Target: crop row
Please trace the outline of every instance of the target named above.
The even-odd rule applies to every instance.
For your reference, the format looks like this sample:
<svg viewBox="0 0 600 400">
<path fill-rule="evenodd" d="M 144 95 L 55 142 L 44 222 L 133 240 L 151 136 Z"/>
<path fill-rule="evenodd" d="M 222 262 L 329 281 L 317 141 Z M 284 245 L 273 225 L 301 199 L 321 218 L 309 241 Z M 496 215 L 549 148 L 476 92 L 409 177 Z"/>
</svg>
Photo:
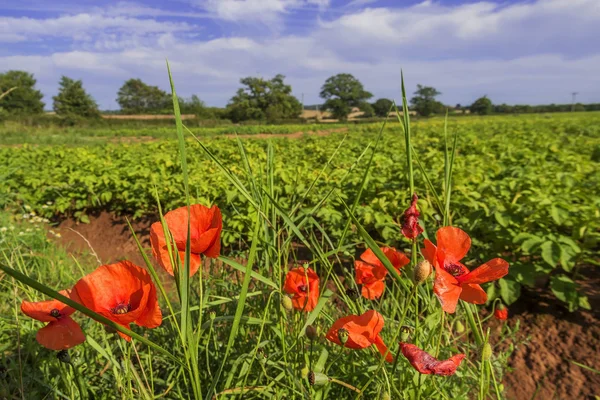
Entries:
<svg viewBox="0 0 600 400">
<path fill-rule="evenodd" d="M 452 200 L 452 222 L 470 232 L 474 240 L 473 256 L 497 254 L 511 259 L 510 277 L 488 288 L 492 296 L 499 295 L 509 304 L 519 296 L 521 286 L 549 282 L 555 294 L 569 305 L 569 309 L 588 306 L 586 299 L 577 294 L 575 280 L 580 269 L 597 262 L 593 255 L 598 250 L 600 221 L 600 176 L 593 152 L 600 144 L 600 114 L 588 113 L 574 116 L 566 115 L 463 119 L 450 122 L 449 133 L 458 132 L 457 153 L 454 170 Z M 27 146 L 0 149 L 0 201 L 6 206 L 29 205 L 39 214 L 49 218 L 72 216 L 85 221 L 88 214 L 101 209 L 138 217 L 157 214 L 155 190 L 166 210 L 184 204 L 182 176 L 178 160 L 176 140 L 136 144 L 111 144 L 91 147 Z M 270 142 L 274 156 L 274 198 L 288 212 L 297 207 L 297 216 L 311 215 L 312 225 L 306 229 L 320 230 L 333 239 L 341 237 L 348 219 L 341 200 L 352 203 L 358 194 L 366 166 L 379 130 L 371 125 L 354 128 L 344 140 L 344 134 L 297 139 L 248 140 L 243 142 L 256 178 L 262 180 Z M 375 152 L 368 182 L 361 195 L 356 214 L 373 236 L 388 244 L 408 249 L 399 232 L 396 220 L 409 203 L 405 167 L 405 146 L 400 125 L 394 124 L 387 127 Z M 188 164 L 193 201 L 218 204 L 224 212 L 224 245 L 234 248 L 244 247 L 255 210 L 194 141 L 189 141 Z M 418 160 L 439 196 L 442 191 L 444 137 L 442 120 L 416 124 L 414 131 L 414 145 Z M 237 141 L 230 138 L 206 138 L 202 142 L 247 186 L 249 181 Z M 439 203 L 418 167 L 415 179 L 426 231 L 433 232 L 440 221 Z M 334 187 L 339 195 L 329 193 Z"/>
</svg>

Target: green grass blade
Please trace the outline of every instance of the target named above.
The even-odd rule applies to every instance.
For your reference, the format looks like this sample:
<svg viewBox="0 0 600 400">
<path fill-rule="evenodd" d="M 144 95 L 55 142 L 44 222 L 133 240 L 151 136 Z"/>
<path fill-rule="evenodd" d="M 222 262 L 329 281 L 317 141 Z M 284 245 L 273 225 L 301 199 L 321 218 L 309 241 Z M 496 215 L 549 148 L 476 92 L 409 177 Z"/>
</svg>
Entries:
<svg viewBox="0 0 600 400">
<path fill-rule="evenodd" d="M 324 307 L 333 295 L 334 294 L 331 290 L 327 289 L 320 297 L 318 302 L 315 308 L 311 312 L 306 320 L 306 321 L 299 333 L 298 338 L 300 338 L 305 335 L 305 331 L 307 326 L 313 323 L 317 318 L 321 312 Z"/>
<path fill-rule="evenodd" d="M 279 289 L 276 283 L 260 274 L 254 271 L 250 272 L 252 278 L 253 278 L 277 290 Z M 220 256 L 218 259 L 224 263 L 239 271 L 246 272 L 246 267 L 230 259 L 223 256 Z"/>
</svg>

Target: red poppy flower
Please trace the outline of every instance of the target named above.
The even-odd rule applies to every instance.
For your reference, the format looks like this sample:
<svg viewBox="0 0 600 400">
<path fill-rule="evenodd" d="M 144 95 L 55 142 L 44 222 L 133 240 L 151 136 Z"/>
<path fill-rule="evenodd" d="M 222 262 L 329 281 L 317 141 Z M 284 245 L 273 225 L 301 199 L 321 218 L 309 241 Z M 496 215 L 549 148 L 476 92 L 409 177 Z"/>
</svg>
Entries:
<svg viewBox="0 0 600 400">
<path fill-rule="evenodd" d="M 75 311 L 74 309 L 57 300 L 53 300 L 34 302 L 23 301 L 21 305 L 21 311 L 28 316 L 39 321 L 49 323 L 39 330 L 36 335 L 36 340 L 43 346 L 52 350 L 63 350 L 71 348 L 84 342 L 85 336 L 79 325 L 70 317 Z M 76 295 L 68 291 L 63 290 L 59 293 L 76 301 L 77 301 Z"/>
<path fill-rule="evenodd" d="M 361 256 L 361 260 L 355 260 L 355 277 L 357 284 L 363 285 L 361 290 L 363 297 L 371 300 L 379 298 L 382 294 L 385 288 L 385 284 L 384 279 L 388 272 L 384 265 L 376 256 L 371 249 L 367 249 Z M 381 249 L 388 259 L 399 273 L 401 268 L 410 262 L 407 256 L 395 249 L 390 247 L 382 247 Z"/>
<path fill-rule="evenodd" d="M 453 356 L 446 360 L 440 361 L 415 345 L 406 343 L 400 343 L 400 346 L 402 353 L 416 370 L 422 374 L 431 374 L 445 376 L 449 376 L 455 373 L 457 368 L 465 357 L 465 354 L 458 354 Z"/>
<path fill-rule="evenodd" d="M 434 284 L 434 292 L 442 304 L 443 310 L 449 313 L 454 313 L 459 298 L 469 303 L 482 304 L 487 301 L 486 292 L 481 288 L 480 284 L 499 279 L 508 273 L 509 264 L 505 260 L 498 258 L 490 260 L 472 271 L 468 270 L 460 261 L 466 254 L 470 248 L 471 240 L 467 233 L 456 227 L 443 227 L 438 230 L 436 235 L 437 241 L 437 247 L 426 238 L 424 242 L 425 246 L 422 252 L 426 259 L 434 266 L 436 273 Z"/>
<path fill-rule="evenodd" d="M 292 304 L 295 309 L 309 312 L 313 310 L 318 302 L 319 294 L 319 276 L 310 268 L 298 267 L 291 270 L 287 273 L 284 285 L 284 291 L 292 296 Z"/>
<path fill-rule="evenodd" d="M 381 314 L 374 310 L 370 310 L 359 316 L 352 315 L 338 319 L 329 330 L 326 336 L 327 340 L 350 349 L 363 349 L 375 345 L 380 353 L 384 356 L 387 352 L 386 362 L 393 362 L 393 357 L 382 339 L 380 333 L 384 325 L 384 319 Z M 343 345 L 339 338 L 339 331 L 344 328 L 348 333 L 347 340 Z"/>
<path fill-rule="evenodd" d="M 74 287 L 74 290 L 80 299 L 81 304 L 111 320 L 127 328 L 133 323 L 146 328 L 154 328 L 160 326 L 162 321 L 162 316 L 157 299 L 156 288 L 147 271 L 128 261 L 122 261 L 114 264 L 101 266 L 78 281 Z M 129 341 L 130 337 L 119 332 L 122 337 Z"/>
<path fill-rule="evenodd" d="M 217 206 L 208 207 L 197 204 L 190 206 L 190 240 L 191 245 L 190 252 L 190 276 L 196 273 L 200 265 L 201 255 L 213 258 L 219 257 L 220 251 L 220 237 L 222 229 L 222 216 L 220 210 Z M 164 218 L 177 248 L 173 251 L 177 251 L 183 264 L 187 239 L 188 211 L 187 207 L 181 207 L 165 214 Z M 161 222 L 157 222 L 151 225 L 150 236 L 153 255 L 158 262 L 170 275 L 174 275 Z"/>
<path fill-rule="evenodd" d="M 507 309 L 504 305 L 500 304 L 500 305 L 494 312 L 494 317 L 499 320 L 504 321 L 508 319 L 508 307 Z"/>
<path fill-rule="evenodd" d="M 418 224 L 418 219 L 420 214 L 417 208 L 418 195 L 415 193 L 412 198 L 411 204 L 409 208 L 405 210 L 401 218 L 402 234 L 407 238 L 412 240 L 416 238 L 417 236 L 423 232 L 423 228 Z"/>
</svg>

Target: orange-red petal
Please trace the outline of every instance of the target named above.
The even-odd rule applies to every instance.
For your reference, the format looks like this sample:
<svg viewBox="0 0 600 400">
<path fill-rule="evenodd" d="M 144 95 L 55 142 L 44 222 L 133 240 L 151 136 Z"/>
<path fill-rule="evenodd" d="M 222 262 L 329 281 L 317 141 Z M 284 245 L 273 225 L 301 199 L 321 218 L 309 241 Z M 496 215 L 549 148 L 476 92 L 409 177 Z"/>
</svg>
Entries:
<svg viewBox="0 0 600 400">
<path fill-rule="evenodd" d="M 319 294 L 319 279 L 317 274 L 311 268 L 297 267 L 287 272 L 283 290 L 292 296 L 292 304 L 294 308 L 303 311 L 312 311 L 318 302 Z"/>
<path fill-rule="evenodd" d="M 344 346 L 353 349 L 362 349 L 370 346 L 374 344 L 377 337 L 383 328 L 384 322 L 383 316 L 375 310 L 370 310 L 361 315 L 352 315 L 338 319 L 331 327 L 326 336 L 328 340 L 341 346 L 338 336 L 338 331 L 343 328 L 348 331 L 348 339 Z"/>
<path fill-rule="evenodd" d="M 500 258 L 495 258 L 483 264 L 469 273 L 458 278 L 459 282 L 473 284 L 480 284 L 500 279 L 501 278 L 508 274 L 509 265 L 508 262 Z"/>
<path fill-rule="evenodd" d="M 460 299 L 469 303 L 476 304 L 484 304 L 487 300 L 487 295 L 485 291 L 479 285 L 475 284 L 461 284 L 462 291 L 460 297 Z"/>
<path fill-rule="evenodd" d="M 428 239 L 424 239 L 424 245 L 425 247 L 421 249 L 421 251 L 426 260 L 433 266 L 437 265 L 436 264 L 436 255 L 437 247 Z"/>
<path fill-rule="evenodd" d="M 460 261 L 467 253 L 471 244 L 471 240 L 467 233 L 456 227 L 447 226 L 439 229 L 436 235 L 438 249 L 444 252 L 446 261 L 452 263 Z"/>
<path fill-rule="evenodd" d="M 151 225 L 150 237 L 153 256 L 165 271 L 173 277 L 174 273 L 163 231 L 160 222 L 157 222 Z M 199 268 L 201 264 L 201 258 L 199 254 L 190 253 L 190 276 L 193 276 Z M 173 249 L 179 256 L 180 260 L 180 265 L 183 266 L 185 257 L 185 247 L 184 245 L 183 250 Z M 220 247 L 220 241 L 218 241 L 219 245 Z"/>
<path fill-rule="evenodd" d="M 85 336 L 79 325 L 70 316 L 65 316 L 51 322 L 37 332 L 36 339 L 43 347 L 53 350 L 63 350 L 71 348 L 85 342 Z"/>
<path fill-rule="evenodd" d="M 373 300 L 379 298 L 383 293 L 385 289 L 385 284 L 384 280 L 375 280 L 368 283 L 363 284 L 361 291 L 362 296 L 368 299 Z"/>
<path fill-rule="evenodd" d="M 444 311 L 450 313 L 454 313 L 462 290 L 455 277 L 454 277 L 442 268 L 438 267 L 435 268 L 436 274 L 434 284 L 434 292 L 441 304 Z"/>
<path fill-rule="evenodd" d="M 59 301 L 54 299 L 37 302 L 22 301 L 21 306 L 21 311 L 29 317 L 42 322 L 52 322 L 58 319 L 52 316 L 51 315 L 51 311 L 56 309 L 60 313 L 61 317 L 69 316 L 75 312 L 74 309 Z M 72 297 L 72 290 L 61 290 L 59 293 L 73 300 L 77 301 L 77 299 Z"/>
<path fill-rule="evenodd" d="M 394 358 L 392 354 L 388 350 L 388 348 L 383 341 L 383 340 L 380 335 L 377 335 L 374 342 L 375 345 L 382 356 L 385 356 L 385 360 L 390 363 L 394 363 Z"/>
</svg>

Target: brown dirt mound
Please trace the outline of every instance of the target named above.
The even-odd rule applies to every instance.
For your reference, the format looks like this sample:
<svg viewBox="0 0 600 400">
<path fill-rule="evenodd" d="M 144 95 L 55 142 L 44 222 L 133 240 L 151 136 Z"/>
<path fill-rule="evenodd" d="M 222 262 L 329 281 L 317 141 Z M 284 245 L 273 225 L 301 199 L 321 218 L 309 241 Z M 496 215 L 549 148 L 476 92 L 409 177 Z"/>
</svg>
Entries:
<svg viewBox="0 0 600 400">
<path fill-rule="evenodd" d="M 581 310 L 571 313 L 552 294 L 548 289 L 525 290 L 517 303 L 511 306 L 509 324 L 513 325 L 519 318 L 521 322 L 519 336 L 523 339 L 528 338 L 527 344 L 519 346 L 515 351 L 510 362 L 513 372 L 507 374 L 504 382 L 507 388 L 507 398 L 516 400 L 525 399 L 596 399 L 600 394 L 600 375 L 572 363 L 571 360 L 600 371 L 600 268 L 590 266 L 582 270 L 586 279 L 578 282 L 589 299 L 592 311 Z"/>
<path fill-rule="evenodd" d="M 541 400 L 552 399 L 596 399 L 600 394 L 600 375 L 576 365 L 571 360 L 600 371 L 600 268 L 590 266 L 582 271 L 586 279 L 579 282 L 593 307 L 591 311 L 579 310 L 570 314 L 561 302 L 556 299 L 548 289 L 525 289 L 519 301 L 511 306 L 508 323 L 512 326 L 520 319 L 519 339 L 528 339 L 526 343 L 517 347 L 510 362 L 513 371 L 508 373 L 504 380 L 507 398 L 512 400 L 533 399 Z M 59 224 L 60 242 L 69 251 L 75 253 L 88 253 L 92 248 L 103 264 L 127 258 L 140 266 L 144 263 L 124 218 L 104 212 L 91 218 L 89 225 L 67 220 Z M 149 228 L 152 221 L 145 220 L 131 222 L 142 244 L 149 254 Z M 493 321 L 494 328 L 499 329 L 499 321 Z"/>
</svg>

